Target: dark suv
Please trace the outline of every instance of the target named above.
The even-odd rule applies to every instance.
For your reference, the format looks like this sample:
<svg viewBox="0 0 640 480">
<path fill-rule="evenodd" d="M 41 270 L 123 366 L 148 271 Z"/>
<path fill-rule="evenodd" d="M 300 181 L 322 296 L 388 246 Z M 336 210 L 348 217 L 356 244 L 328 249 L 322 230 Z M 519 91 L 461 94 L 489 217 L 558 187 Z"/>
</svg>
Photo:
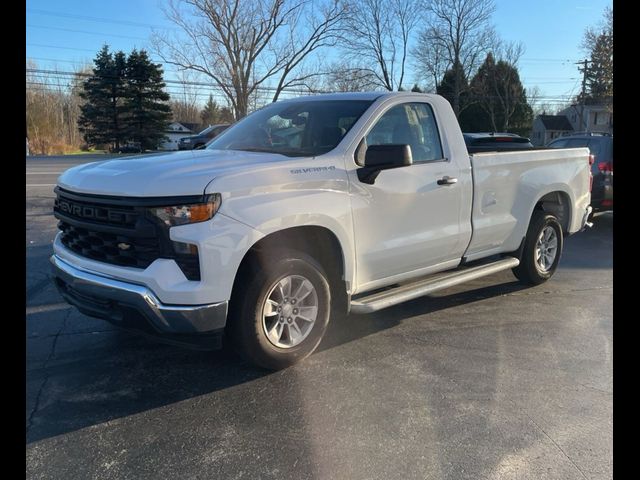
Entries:
<svg viewBox="0 0 640 480">
<path fill-rule="evenodd" d="M 595 158 L 592 166 L 593 182 L 591 197 L 591 205 L 594 211 L 608 211 L 613 210 L 613 137 L 607 134 L 585 133 L 579 133 L 562 137 L 554 140 L 547 145 L 549 148 L 565 148 L 588 147 Z"/>
<path fill-rule="evenodd" d="M 508 151 L 534 148 L 529 138 L 510 133 L 462 133 L 467 147 L 469 154 L 475 153 L 499 151 Z"/>
<path fill-rule="evenodd" d="M 230 126 L 228 124 L 220 124 L 214 125 L 208 127 L 196 135 L 181 138 L 178 144 L 178 150 L 192 150 L 204 146 L 208 142 L 217 136 Z"/>
</svg>

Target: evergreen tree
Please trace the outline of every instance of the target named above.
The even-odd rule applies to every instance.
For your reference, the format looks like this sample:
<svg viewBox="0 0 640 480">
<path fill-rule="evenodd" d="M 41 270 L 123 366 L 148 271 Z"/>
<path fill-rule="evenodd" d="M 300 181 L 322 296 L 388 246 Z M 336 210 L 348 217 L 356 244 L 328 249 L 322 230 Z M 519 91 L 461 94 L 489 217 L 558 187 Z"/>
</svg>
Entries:
<svg viewBox="0 0 640 480">
<path fill-rule="evenodd" d="M 127 134 L 130 139 L 140 143 L 142 149 L 155 149 L 164 138 L 164 134 L 171 117 L 171 110 L 167 102 L 170 97 L 163 89 L 166 85 L 163 80 L 163 71 L 160 65 L 152 63 L 144 50 L 138 51 L 134 49 L 130 54 L 126 63 L 126 97 L 124 103 L 124 107 L 127 114 Z"/>
<path fill-rule="evenodd" d="M 411 92 L 423 93 L 423 90 L 416 84 L 415 83 L 411 90 Z"/>
<path fill-rule="evenodd" d="M 220 107 L 217 104 L 213 98 L 213 95 L 210 94 L 208 100 L 200 114 L 202 121 L 204 125 L 209 125 L 213 124 L 217 121 L 219 114 Z"/>
<path fill-rule="evenodd" d="M 210 125 L 218 123 L 231 123 L 235 120 L 230 109 L 226 107 L 220 107 L 210 94 L 209 98 L 202 111 L 200 116 L 204 125 Z"/>
<path fill-rule="evenodd" d="M 85 102 L 81 107 L 81 113 L 78 123 L 85 140 L 89 145 L 104 144 L 114 145 L 118 149 L 126 137 L 126 127 L 123 100 L 126 88 L 124 77 L 126 65 L 126 56 L 121 50 L 113 55 L 105 44 L 94 60 L 93 75 L 87 78 L 80 93 Z"/>
<path fill-rule="evenodd" d="M 458 112 L 456 112 L 456 116 L 460 119 L 460 115 L 468 106 L 467 91 L 469 87 L 467 78 L 461 64 L 457 63 L 446 71 L 441 82 L 436 88 L 436 93 L 447 99 L 453 107 L 456 103 L 458 107 Z"/>
<path fill-rule="evenodd" d="M 590 60 L 586 72 L 586 92 L 584 100 L 586 104 L 600 104 L 611 105 L 613 93 L 613 17 L 611 8 L 607 8 L 604 15 L 604 19 L 597 28 L 587 28 L 582 46 L 589 54 Z M 580 104 L 583 101 L 581 93 L 577 99 Z"/>
<path fill-rule="evenodd" d="M 526 92 L 520 80 L 518 71 L 515 66 L 504 60 L 496 61 L 490 52 L 476 74 L 470 82 L 470 102 L 473 106 L 464 116 L 467 131 L 479 131 L 510 132 L 528 136 L 531 128 L 533 117 L 533 112 L 526 99 Z"/>
<path fill-rule="evenodd" d="M 594 43 L 591 53 L 591 60 L 587 70 L 586 80 L 587 92 L 585 103 L 589 104 L 600 103 L 610 103 L 613 92 L 613 36 L 606 33 L 601 33 L 597 38 Z"/>
<path fill-rule="evenodd" d="M 462 131 L 466 133 L 483 132 L 488 132 L 495 131 L 491 124 L 491 122 L 485 110 L 481 107 L 479 102 L 475 101 L 470 101 L 470 103 L 462 113 L 459 118 L 459 123 Z"/>
</svg>

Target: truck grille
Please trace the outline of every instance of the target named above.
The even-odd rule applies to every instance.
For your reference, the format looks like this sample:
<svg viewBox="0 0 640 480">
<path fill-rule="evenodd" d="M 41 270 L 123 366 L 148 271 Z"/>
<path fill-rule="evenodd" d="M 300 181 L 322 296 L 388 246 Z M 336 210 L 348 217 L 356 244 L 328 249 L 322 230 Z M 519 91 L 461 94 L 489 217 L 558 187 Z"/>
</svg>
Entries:
<svg viewBox="0 0 640 480">
<path fill-rule="evenodd" d="M 175 253 L 168 229 L 145 214 L 147 206 L 126 205 L 121 197 L 106 197 L 72 193 L 56 187 L 57 196 L 54 206 L 54 215 L 59 220 L 58 227 L 62 233 L 61 240 L 63 245 L 78 255 L 94 260 L 116 265 L 145 269 L 158 258 L 174 259 L 188 280 L 200 280 L 199 257 L 197 253 L 188 255 Z"/>
<path fill-rule="evenodd" d="M 161 257 L 158 238 L 139 238 L 102 232 L 74 226 L 61 220 L 57 226 L 62 232 L 61 241 L 69 249 L 82 256 L 96 260 L 119 265 L 141 268 L 146 268 L 156 259 Z"/>
</svg>

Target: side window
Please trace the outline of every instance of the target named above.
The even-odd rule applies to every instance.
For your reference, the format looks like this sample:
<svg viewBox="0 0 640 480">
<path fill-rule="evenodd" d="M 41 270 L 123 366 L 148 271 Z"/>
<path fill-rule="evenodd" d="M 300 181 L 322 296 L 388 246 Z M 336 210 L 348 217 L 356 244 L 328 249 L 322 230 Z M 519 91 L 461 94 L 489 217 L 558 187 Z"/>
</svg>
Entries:
<svg viewBox="0 0 640 480">
<path fill-rule="evenodd" d="M 567 140 L 566 139 L 564 140 L 560 140 L 550 143 L 549 146 L 551 148 L 565 148 L 566 144 L 567 144 Z"/>
<path fill-rule="evenodd" d="M 440 139 L 432 109 L 427 103 L 407 103 L 393 107 L 382 116 L 366 136 L 366 146 L 392 144 L 407 144 L 411 146 L 412 154 L 414 163 L 426 162 L 443 159 L 442 149 Z"/>
<path fill-rule="evenodd" d="M 588 139 L 569 139 L 566 144 L 566 148 L 570 148 L 587 147 L 588 143 Z"/>
</svg>

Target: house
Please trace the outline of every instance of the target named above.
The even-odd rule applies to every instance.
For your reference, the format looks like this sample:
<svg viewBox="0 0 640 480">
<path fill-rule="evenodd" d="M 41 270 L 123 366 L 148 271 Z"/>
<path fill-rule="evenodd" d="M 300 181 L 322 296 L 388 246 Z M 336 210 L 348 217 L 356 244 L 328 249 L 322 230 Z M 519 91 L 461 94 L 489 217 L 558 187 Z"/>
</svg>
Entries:
<svg viewBox="0 0 640 480">
<path fill-rule="evenodd" d="M 613 114 L 607 106 L 603 105 L 580 105 L 574 104 L 559 112 L 558 115 L 564 115 L 569 119 L 574 131 L 578 131 L 598 133 L 607 133 L 613 135 Z"/>
<path fill-rule="evenodd" d="M 536 117 L 533 123 L 533 127 L 531 137 L 531 141 L 534 146 L 543 146 L 552 140 L 563 135 L 572 133 L 574 129 L 569 120 L 565 115 L 545 115 L 543 114 Z"/>
<path fill-rule="evenodd" d="M 160 144 L 158 148 L 160 150 L 178 150 L 178 143 L 181 138 L 188 136 L 197 134 L 200 130 L 200 124 L 181 122 L 172 122 L 167 128 L 164 133 L 165 133 L 166 140 Z"/>
</svg>

